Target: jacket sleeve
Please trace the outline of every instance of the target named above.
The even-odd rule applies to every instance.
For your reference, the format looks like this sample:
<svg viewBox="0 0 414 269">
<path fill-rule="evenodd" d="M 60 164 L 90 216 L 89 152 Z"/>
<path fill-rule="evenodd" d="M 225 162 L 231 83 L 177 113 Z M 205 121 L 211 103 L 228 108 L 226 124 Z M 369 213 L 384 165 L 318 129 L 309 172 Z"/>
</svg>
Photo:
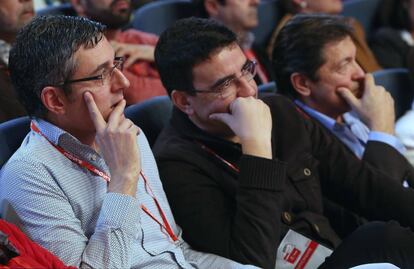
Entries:
<svg viewBox="0 0 414 269">
<path fill-rule="evenodd" d="M 401 154 L 394 148 L 388 144 L 376 141 L 369 141 L 365 149 L 364 154 L 362 159 L 372 165 L 372 166 L 388 175 L 391 178 L 396 180 L 401 184 L 405 179 L 412 187 L 414 182 L 414 169 L 412 165 L 407 161 L 405 157 Z"/>
<path fill-rule="evenodd" d="M 274 268 L 276 259 L 276 251 L 279 243 L 280 229 L 280 206 L 286 179 L 285 163 L 251 156 L 242 156 L 239 166 L 240 172 L 237 183 L 235 175 L 231 183 L 227 177 L 224 183 L 223 174 L 229 173 L 224 169 L 217 169 L 217 163 L 188 152 L 176 152 L 177 156 L 186 156 L 193 160 L 189 162 L 164 158 L 158 162 L 161 178 L 177 222 L 183 229 L 183 238 L 195 249 L 213 253 L 246 264 L 251 264 L 264 268 Z M 201 167 L 196 164 L 207 164 L 210 163 L 211 167 L 205 166 Z M 225 184 L 237 184 L 236 189 Z"/>
<path fill-rule="evenodd" d="M 329 198 L 371 220 L 395 220 L 399 221 L 401 225 L 414 228 L 414 216 L 410 205 L 414 202 L 414 190 L 402 187 L 400 179 L 393 178 L 377 169 L 369 163 L 363 160 L 359 160 L 338 141 L 330 136 L 323 128 L 309 120 L 305 121 L 312 143 L 312 148 L 313 154 L 320 162 L 319 170 L 323 194 Z M 405 163 L 402 158 L 391 159 L 387 158 L 383 162 L 387 161 L 392 165 L 404 167 Z M 369 154 L 371 149 L 367 149 Z M 371 154 L 380 154 L 377 152 Z"/>
</svg>

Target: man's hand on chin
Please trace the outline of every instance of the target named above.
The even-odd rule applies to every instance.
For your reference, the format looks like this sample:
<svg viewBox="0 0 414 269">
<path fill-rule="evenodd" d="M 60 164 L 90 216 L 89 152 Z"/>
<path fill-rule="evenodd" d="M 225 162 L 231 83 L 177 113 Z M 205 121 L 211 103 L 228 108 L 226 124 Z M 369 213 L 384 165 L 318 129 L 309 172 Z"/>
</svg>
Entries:
<svg viewBox="0 0 414 269">
<path fill-rule="evenodd" d="M 376 85 L 372 74 L 366 74 L 365 78 L 363 95 L 359 99 L 348 89 L 344 87 L 338 88 L 338 92 L 358 115 L 363 122 L 368 126 L 371 131 L 376 131 L 386 133 L 393 135 L 394 131 L 395 116 L 394 101 L 390 93 L 385 90 L 384 87 Z"/>
<path fill-rule="evenodd" d="M 229 105 L 230 113 L 215 113 L 210 115 L 210 119 L 218 120 L 228 125 L 239 139 L 242 146 L 243 154 L 251 155 L 265 158 L 272 159 L 271 135 L 272 127 L 272 119 L 269 107 L 262 101 L 253 97 L 238 97 Z"/>
<path fill-rule="evenodd" d="M 128 195 L 135 197 L 136 193 L 137 183 L 141 169 L 140 152 L 137 143 L 137 135 L 140 130 L 134 123 L 125 117 L 123 112 L 126 104 L 125 99 L 117 104 L 106 122 L 99 110 L 95 102 L 91 93 L 85 91 L 84 98 L 91 118 L 96 130 L 96 136 L 95 141 L 99 149 L 100 153 L 104 159 L 110 171 L 111 180 L 108 185 L 108 192 L 114 192 Z"/>
</svg>

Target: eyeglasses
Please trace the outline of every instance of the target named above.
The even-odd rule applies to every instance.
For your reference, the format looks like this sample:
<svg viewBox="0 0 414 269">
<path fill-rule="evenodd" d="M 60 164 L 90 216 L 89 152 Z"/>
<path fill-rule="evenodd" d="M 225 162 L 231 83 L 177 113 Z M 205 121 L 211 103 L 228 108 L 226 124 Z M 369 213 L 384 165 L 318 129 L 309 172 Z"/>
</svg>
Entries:
<svg viewBox="0 0 414 269">
<path fill-rule="evenodd" d="M 114 62 L 114 66 L 104 69 L 101 74 L 94 76 L 77 79 L 72 80 L 68 80 L 58 85 L 59 86 L 63 86 L 69 84 L 88 81 L 100 81 L 102 86 L 110 81 L 112 77 L 115 70 L 116 69 L 120 70 L 122 72 L 123 69 L 124 59 L 123 57 L 115 57 Z"/>
<path fill-rule="evenodd" d="M 230 96 L 234 93 L 237 92 L 239 80 L 243 78 L 248 82 L 249 82 L 255 77 L 257 69 L 256 68 L 256 61 L 247 60 L 241 71 L 240 76 L 235 76 L 224 81 L 219 84 L 214 86 L 209 89 L 205 90 L 199 90 L 193 89 L 192 92 L 199 93 L 209 93 L 221 98 L 224 99 Z"/>
</svg>

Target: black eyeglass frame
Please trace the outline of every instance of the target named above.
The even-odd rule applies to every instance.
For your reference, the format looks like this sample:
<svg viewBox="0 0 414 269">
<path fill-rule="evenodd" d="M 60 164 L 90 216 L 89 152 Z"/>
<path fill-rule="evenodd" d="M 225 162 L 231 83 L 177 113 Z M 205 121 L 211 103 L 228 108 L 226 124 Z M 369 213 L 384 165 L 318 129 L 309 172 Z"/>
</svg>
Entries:
<svg viewBox="0 0 414 269">
<path fill-rule="evenodd" d="M 247 60 L 241 71 L 242 72 L 251 68 L 252 72 L 247 71 L 252 75 L 252 79 L 254 78 L 257 73 L 257 62 L 254 60 Z M 219 94 L 224 90 L 220 90 L 210 89 L 212 88 L 205 90 L 198 90 L 193 88 L 190 92 L 193 93 L 214 93 Z M 221 88 L 224 83 L 228 83 L 233 81 L 236 79 L 241 79 L 239 78 L 244 76 L 243 74 L 240 76 L 236 76 L 228 80 L 224 81 L 220 84 L 212 87 L 213 88 Z"/>
<path fill-rule="evenodd" d="M 64 86 L 65 86 L 69 84 L 81 82 L 91 81 L 98 80 L 102 80 L 102 84 L 103 83 L 104 75 L 102 72 L 100 75 L 92 76 L 78 79 L 68 80 L 65 81 L 57 85 L 61 87 Z M 115 57 L 114 62 L 114 66 L 110 68 L 110 70 L 108 73 L 109 76 L 112 77 L 112 75 L 115 69 L 119 69 L 121 72 L 123 69 L 123 65 L 125 61 L 124 57 Z"/>
</svg>

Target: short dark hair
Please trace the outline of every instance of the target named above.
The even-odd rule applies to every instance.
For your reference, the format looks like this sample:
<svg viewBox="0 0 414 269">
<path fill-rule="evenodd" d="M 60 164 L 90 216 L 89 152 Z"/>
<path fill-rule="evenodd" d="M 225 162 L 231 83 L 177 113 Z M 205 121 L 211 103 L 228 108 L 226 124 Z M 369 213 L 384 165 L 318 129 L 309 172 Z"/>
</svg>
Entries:
<svg viewBox="0 0 414 269">
<path fill-rule="evenodd" d="M 233 32 L 220 23 L 213 20 L 193 17 L 179 20 L 172 26 L 162 33 L 156 46 L 155 53 L 155 62 L 157 67 L 163 84 L 170 95 L 173 89 L 191 93 L 193 89 L 193 81 L 192 70 L 195 65 L 204 61 L 212 56 L 213 53 L 218 52 L 223 48 L 233 45 L 237 45 L 237 37 Z"/>
<path fill-rule="evenodd" d="M 80 17 L 58 16 L 42 16 L 35 18 L 18 33 L 15 44 L 10 53 L 9 66 L 12 82 L 20 100 L 27 110 L 29 115 L 43 118 L 47 115 L 47 110 L 44 106 L 40 98 L 43 88 L 47 86 L 55 86 L 71 78 L 76 69 L 76 63 L 73 57 L 75 53 L 81 46 L 90 47 L 94 47 L 103 37 L 103 32 L 106 28 L 102 24 Z M 63 87 L 66 94 L 70 94 L 70 87 Z"/>
<path fill-rule="evenodd" d="M 293 97 L 297 97 L 297 93 L 291 84 L 290 79 L 291 74 L 297 72 L 307 76 L 311 80 L 318 81 L 317 73 L 319 69 L 325 62 L 323 50 L 325 46 L 329 43 L 342 40 L 348 37 L 354 38 L 353 29 L 348 19 L 344 17 L 336 15 L 331 15 L 300 14 L 293 16 L 281 30 L 276 40 L 273 50 L 272 58 L 274 75 L 278 86 L 278 92 Z"/>
</svg>

